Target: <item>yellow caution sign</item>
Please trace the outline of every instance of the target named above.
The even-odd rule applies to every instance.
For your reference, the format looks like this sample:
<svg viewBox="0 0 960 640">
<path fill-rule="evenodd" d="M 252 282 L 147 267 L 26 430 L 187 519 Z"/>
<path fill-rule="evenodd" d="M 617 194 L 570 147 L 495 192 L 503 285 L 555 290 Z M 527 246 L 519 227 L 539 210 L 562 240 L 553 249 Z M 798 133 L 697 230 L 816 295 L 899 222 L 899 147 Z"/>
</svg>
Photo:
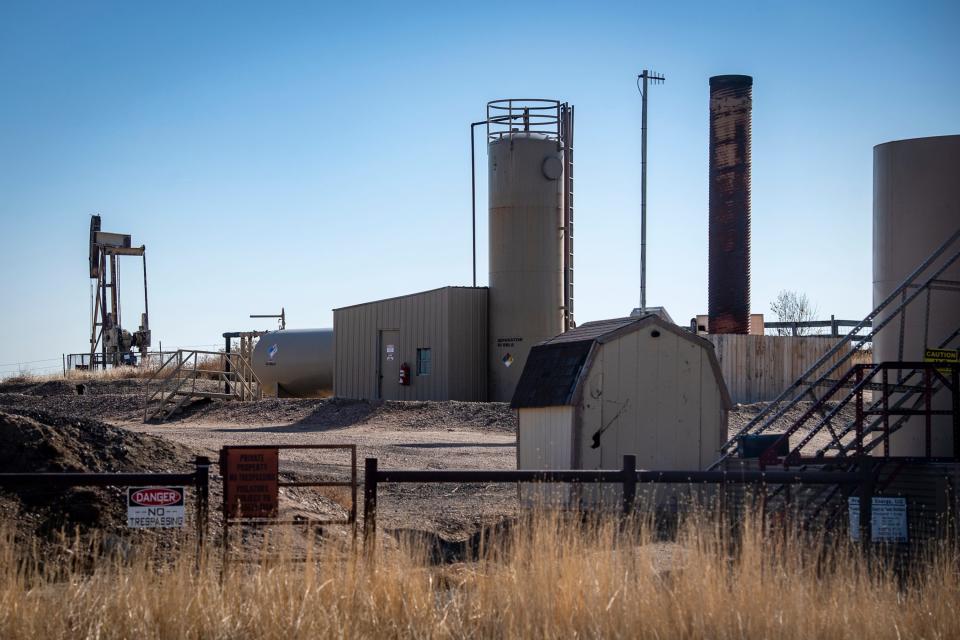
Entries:
<svg viewBox="0 0 960 640">
<path fill-rule="evenodd" d="M 956 364 L 960 363 L 960 352 L 955 349 L 929 349 L 925 349 L 924 362 L 937 363 L 945 363 Z M 949 375 L 951 371 L 949 368 L 938 368 L 939 372 L 945 375 Z"/>
</svg>

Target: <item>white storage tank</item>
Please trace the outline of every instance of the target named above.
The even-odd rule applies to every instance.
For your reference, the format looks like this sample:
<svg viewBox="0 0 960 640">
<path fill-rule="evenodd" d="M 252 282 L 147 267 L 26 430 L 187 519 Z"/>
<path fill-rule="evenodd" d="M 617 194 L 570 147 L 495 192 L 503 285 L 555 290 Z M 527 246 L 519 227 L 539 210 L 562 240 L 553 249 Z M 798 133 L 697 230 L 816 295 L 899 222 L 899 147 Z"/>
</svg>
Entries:
<svg viewBox="0 0 960 640">
<path fill-rule="evenodd" d="M 874 147 L 873 269 L 873 301 L 875 307 L 887 298 L 907 277 L 960 227 L 960 135 L 893 141 Z M 874 361 L 923 361 L 926 348 L 938 348 L 960 325 L 960 291 L 944 287 L 931 292 L 927 314 L 928 295 L 922 293 L 908 307 L 903 328 L 903 350 L 900 354 L 900 321 L 895 320 L 879 334 L 873 344 Z M 891 456 L 925 455 L 923 418 L 914 418 L 891 437 Z M 932 432 L 932 456 L 953 456 L 952 431 L 949 427 L 950 416 L 935 417 Z M 943 273 L 940 280 L 960 282 L 960 264 L 954 264 Z M 934 409 L 949 409 L 949 397 L 943 391 L 935 396 Z M 921 278 L 920 282 L 957 250 L 952 248 Z M 947 348 L 957 349 L 958 345 L 955 339 Z"/>
<path fill-rule="evenodd" d="M 252 366 L 260 381 L 265 395 L 281 397 L 316 397 L 333 390 L 334 351 L 334 334 L 332 329 L 299 329 L 272 331 L 261 336 L 252 353 Z"/>
<path fill-rule="evenodd" d="M 561 133 L 561 103 L 550 100 L 501 100 L 488 103 L 489 214 L 489 400 L 510 401 L 531 347 L 564 331 L 564 234 L 563 205 L 564 166 Z"/>
</svg>

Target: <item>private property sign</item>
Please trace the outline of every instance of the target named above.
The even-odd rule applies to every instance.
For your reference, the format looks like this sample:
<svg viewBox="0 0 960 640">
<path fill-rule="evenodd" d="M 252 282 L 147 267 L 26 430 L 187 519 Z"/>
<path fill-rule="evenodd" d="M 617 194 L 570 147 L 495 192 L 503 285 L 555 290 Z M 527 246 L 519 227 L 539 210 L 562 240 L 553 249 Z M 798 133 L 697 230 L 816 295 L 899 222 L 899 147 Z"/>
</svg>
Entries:
<svg viewBox="0 0 960 640">
<path fill-rule="evenodd" d="M 278 448 L 225 447 L 222 451 L 221 467 L 224 479 L 224 500 L 227 518 L 275 518 L 278 512 L 279 492 L 278 478 L 279 456 Z"/>
<path fill-rule="evenodd" d="M 127 522 L 129 528 L 182 528 L 185 524 L 185 487 L 159 486 L 161 487 L 127 487 Z"/>
</svg>

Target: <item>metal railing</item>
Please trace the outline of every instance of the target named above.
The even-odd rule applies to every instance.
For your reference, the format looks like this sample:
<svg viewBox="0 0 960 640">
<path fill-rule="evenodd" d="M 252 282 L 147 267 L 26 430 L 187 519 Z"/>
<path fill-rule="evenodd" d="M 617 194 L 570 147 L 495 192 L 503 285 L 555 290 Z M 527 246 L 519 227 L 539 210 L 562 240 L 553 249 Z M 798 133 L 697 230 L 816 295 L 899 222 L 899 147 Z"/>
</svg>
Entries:
<svg viewBox="0 0 960 640">
<path fill-rule="evenodd" d="M 714 484 L 723 486 L 729 484 L 782 485 L 861 485 L 861 495 L 872 496 L 873 480 L 860 474 L 813 471 L 759 471 L 741 470 L 719 471 L 679 470 L 673 471 L 637 470 L 635 455 L 624 455 L 621 469 L 603 470 L 379 470 L 378 458 L 366 458 L 363 499 L 364 505 L 364 538 L 367 545 L 376 538 L 378 485 L 388 483 L 542 483 L 597 484 L 618 484 L 622 487 L 621 510 L 624 515 L 632 514 L 636 501 L 638 484 Z"/>
<path fill-rule="evenodd" d="M 248 359 L 239 353 L 224 353 L 216 351 L 192 350 L 179 350 L 168 357 L 147 382 L 144 410 L 144 422 L 154 418 L 164 420 L 180 409 L 190 398 L 202 398 L 247 401 L 260 399 L 262 395 L 261 384 Z M 225 391 L 214 391 L 222 385 Z M 202 386 L 207 382 L 211 382 L 207 387 Z"/>
<path fill-rule="evenodd" d="M 38 489 L 64 490 L 74 487 L 124 487 L 186 485 L 195 488 L 196 520 L 196 534 L 198 549 L 202 549 L 207 533 L 209 522 L 209 470 L 212 462 L 205 456 L 197 456 L 194 461 L 195 471 L 187 473 L 140 473 L 136 472 L 102 473 L 69 472 L 59 473 L 36 472 L 18 473 L 0 473 L 0 487 L 27 487 L 33 490 Z"/>
<path fill-rule="evenodd" d="M 849 362 L 860 347 L 873 340 L 875 336 L 895 319 L 899 317 L 901 321 L 901 346 L 903 341 L 903 316 L 910 303 L 939 283 L 939 279 L 943 273 L 960 259 L 960 229 L 958 229 L 925 260 L 884 300 L 840 341 L 822 356 L 801 376 L 763 409 L 720 448 L 721 455 L 710 468 L 716 468 L 733 455 L 740 439 L 746 434 L 761 434 L 770 429 L 807 396 L 815 403 L 819 400 L 813 390 L 818 387 L 836 385 L 831 376 Z M 845 354 L 824 372 L 818 375 L 818 371 L 833 358 L 845 350 Z M 947 258 L 935 269 L 934 264 L 943 256 Z M 867 328 L 868 332 L 862 335 L 857 332 Z M 959 334 L 954 332 L 948 341 Z"/>
<path fill-rule="evenodd" d="M 933 460 L 931 453 L 931 438 L 932 420 L 933 416 L 952 416 L 952 428 L 954 437 L 954 460 L 960 452 L 960 371 L 957 365 L 926 363 L 896 363 L 855 366 L 831 387 L 826 394 L 813 404 L 759 456 L 761 468 L 771 464 L 823 464 L 832 460 L 825 454 L 829 451 L 835 451 L 838 457 L 863 456 L 882 444 L 884 458 L 890 458 L 890 436 L 904 426 L 908 418 L 917 416 L 925 418 L 925 459 Z M 777 451 L 818 412 L 824 413 L 822 419 L 795 445 L 783 456 L 777 455 Z M 838 432 L 831 421 L 851 402 L 855 402 L 856 412 L 855 419 Z M 803 456 L 803 449 L 818 434 L 826 430 L 832 440 L 812 456 Z M 952 393 L 951 410 L 937 410 L 932 408 L 933 399 L 941 389 Z M 852 386 L 842 399 L 826 411 L 833 394 Z M 877 387 L 880 394 L 867 406 L 864 401 L 864 392 Z M 890 380 L 889 371 L 911 370 L 906 376 L 899 376 L 896 382 Z M 912 382 L 915 376 L 923 377 L 919 382 Z M 891 402 L 891 394 L 898 394 L 897 398 Z M 873 382 L 879 377 L 881 382 Z"/>
<path fill-rule="evenodd" d="M 486 121 L 488 142 L 494 142 L 505 138 L 510 139 L 519 134 L 540 134 L 549 139 L 559 141 L 561 137 L 561 104 L 558 100 L 542 99 L 504 99 L 487 102 L 487 117 Z"/>
</svg>

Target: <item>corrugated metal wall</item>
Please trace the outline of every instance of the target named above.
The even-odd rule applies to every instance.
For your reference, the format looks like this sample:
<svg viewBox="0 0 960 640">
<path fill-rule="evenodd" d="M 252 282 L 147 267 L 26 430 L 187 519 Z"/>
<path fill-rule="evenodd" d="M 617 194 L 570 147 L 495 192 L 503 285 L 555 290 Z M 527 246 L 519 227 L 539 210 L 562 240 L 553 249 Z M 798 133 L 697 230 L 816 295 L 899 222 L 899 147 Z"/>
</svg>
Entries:
<svg viewBox="0 0 960 640">
<path fill-rule="evenodd" d="M 398 400 L 485 400 L 487 392 L 487 288 L 447 287 L 411 295 L 342 308 L 334 310 L 335 355 L 334 392 L 337 397 L 369 399 L 378 399 L 379 333 L 385 330 L 398 330 L 400 334 L 397 358 L 411 366 L 411 385 L 398 388 Z M 431 348 L 432 372 L 427 376 L 416 376 L 417 348 Z"/>
<path fill-rule="evenodd" d="M 804 337 L 743 335 L 724 334 L 706 336 L 714 345 L 720 366 L 733 402 L 746 404 L 774 400 L 823 355 L 837 344 L 842 338 L 808 336 Z M 854 356 L 850 364 L 870 362 L 870 353 L 862 353 Z M 820 371 L 825 371 L 841 358 L 842 354 L 832 359 Z M 838 378 L 848 371 L 846 367 L 831 378 Z"/>
</svg>

